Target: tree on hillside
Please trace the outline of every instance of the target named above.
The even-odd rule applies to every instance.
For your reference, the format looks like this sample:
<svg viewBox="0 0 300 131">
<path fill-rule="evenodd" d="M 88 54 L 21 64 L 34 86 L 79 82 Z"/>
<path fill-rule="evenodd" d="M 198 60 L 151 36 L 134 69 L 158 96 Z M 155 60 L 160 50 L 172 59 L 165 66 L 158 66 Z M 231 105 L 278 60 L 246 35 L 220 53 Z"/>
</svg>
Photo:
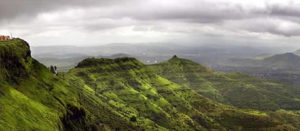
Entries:
<svg viewBox="0 0 300 131">
<path fill-rule="evenodd" d="M 51 65 L 49 69 L 51 73 L 52 73 L 56 75 L 57 75 L 57 68 L 58 67 L 54 66 Z"/>
</svg>

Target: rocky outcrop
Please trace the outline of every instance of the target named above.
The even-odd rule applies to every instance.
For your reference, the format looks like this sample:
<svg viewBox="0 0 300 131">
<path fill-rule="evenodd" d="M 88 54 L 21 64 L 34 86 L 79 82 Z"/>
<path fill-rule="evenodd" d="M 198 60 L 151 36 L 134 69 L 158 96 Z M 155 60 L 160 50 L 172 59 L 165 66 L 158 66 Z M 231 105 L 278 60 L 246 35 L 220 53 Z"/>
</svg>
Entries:
<svg viewBox="0 0 300 131">
<path fill-rule="evenodd" d="M 27 76 L 32 64 L 33 60 L 31 57 L 31 53 L 29 45 L 26 41 L 19 39 L 15 39 L 10 41 L 0 42 L 0 78 L 5 80 L 12 81 L 16 81 L 17 79 L 18 78 Z"/>
</svg>

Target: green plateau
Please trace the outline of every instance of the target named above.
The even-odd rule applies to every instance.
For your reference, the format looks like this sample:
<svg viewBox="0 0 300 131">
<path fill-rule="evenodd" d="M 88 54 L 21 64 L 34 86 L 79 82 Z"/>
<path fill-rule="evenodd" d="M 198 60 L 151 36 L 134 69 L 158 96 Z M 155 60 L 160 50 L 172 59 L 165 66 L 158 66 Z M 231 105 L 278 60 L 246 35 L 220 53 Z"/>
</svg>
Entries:
<svg viewBox="0 0 300 131">
<path fill-rule="evenodd" d="M 0 42 L 0 130 L 108 130 L 147 130 L 151 131 L 156 130 L 160 131 L 171 130 L 275 130 L 300 130 L 299 95 L 297 89 L 274 82 L 260 79 L 240 73 L 226 73 L 218 72 L 188 60 L 179 58 L 175 56 L 167 62 L 151 65 L 146 65 L 134 58 L 125 57 L 113 59 L 99 58 L 88 58 L 80 62 L 77 66 L 66 73 L 52 74 L 48 68 L 31 57 L 29 44 L 21 39 L 14 39 L 10 41 Z"/>
</svg>

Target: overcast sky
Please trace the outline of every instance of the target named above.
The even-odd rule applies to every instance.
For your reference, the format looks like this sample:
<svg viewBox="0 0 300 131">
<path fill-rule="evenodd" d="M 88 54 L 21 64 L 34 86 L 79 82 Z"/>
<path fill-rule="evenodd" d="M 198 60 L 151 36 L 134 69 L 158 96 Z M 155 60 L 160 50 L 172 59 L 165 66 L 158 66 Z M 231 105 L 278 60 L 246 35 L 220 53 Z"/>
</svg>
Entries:
<svg viewBox="0 0 300 131">
<path fill-rule="evenodd" d="M 212 44 L 216 43 L 233 44 L 265 45 L 278 46 L 295 46 L 300 48 L 300 2 L 296 0 L 195 0 L 1 0 L 0 9 L 0 34 L 8 34 L 11 32 L 14 36 L 23 38 L 35 46 L 50 45 L 76 45 L 80 46 L 91 45 L 99 45 L 113 43 L 134 43 L 138 44 L 147 43 L 166 43 L 189 44 Z"/>
</svg>

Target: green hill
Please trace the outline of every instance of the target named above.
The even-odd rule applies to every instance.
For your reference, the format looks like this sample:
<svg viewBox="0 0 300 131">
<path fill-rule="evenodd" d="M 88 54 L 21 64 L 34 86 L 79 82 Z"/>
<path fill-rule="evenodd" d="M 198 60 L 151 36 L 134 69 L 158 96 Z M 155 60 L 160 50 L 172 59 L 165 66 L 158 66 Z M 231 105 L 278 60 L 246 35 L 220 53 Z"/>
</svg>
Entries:
<svg viewBox="0 0 300 131">
<path fill-rule="evenodd" d="M 151 127 L 148 122 L 155 123 L 159 129 L 186 130 L 189 129 L 197 130 L 210 129 L 216 129 L 220 130 L 244 128 L 254 128 L 258 129 L 263 128 L 267 128 L 271 129 L 280 125 L 277 125 L 279 121 L 273 119 L 265 113 L 261 113 L 249 110 L 241 110 L 214 102 L 200 95 L 188 87 L 178 85 L 156 74 L 147 68 L 145 65 L 133 58 L 101 59 L 90 58 L 83 61 L 74 69 L 69 72 L 67 78 L 71 76 L 74 81 L 81 81 L 79 85 L 92 93 L 96 95 L 99 100 L 105 99 L 107 104 L 117 109 L 124 119 L 130 119 L 130 117 L 134 116 L 142 127 Z M 88 109 L 93 111 L 94 114 L 103 114 L 96 109 Z M 92 95 L 85 95 L 88 97 Z"/>
<path fill-rule="evenodd" d="M 8 42 L 0 42 L 0 67 L 1 71 L 0 76 L 0 117 L 0 130 L 58 130 L 63 129 L 64 125 L 59 121 L 67 114 L 68 110 L 67 105 L 78 107 L 78 99 L 75 94 L 75 93 L 65 87 L 68 84 L 49 72 L 48 69 L 37 61 L 31 58 L 29 46 L 26 42 L 20 39 L 14 39 Z"/>
<path fill-rule="evenodd" d="M 293 53 L 286 53 L 282 54 L 278 54 L 274 55 L 266 56 L 262 58 L 246 59 L 231 59 L 231 61 L 225 64 L 225 65 L 233 67 L 255 68 L 268 69 L 286 71 L 286 72 L 291 71 L 297 71 L 299 70 L 300 62 L 300 56 L 297 55 Z"/>
<path fill-rule="evenodd" d="M 82 61 L 73 69 L 66 73 L 57 75 L 53 74 L 43 65 L 31 58 L 28 44 L 19 38 L 8 42 L 0 42 L 0 67 L 1 71 L 0 92 L 0 130 L 113 130 L 223 130 L 296 130 L 300 128 L 299 123 L 300 120 L 298 112 L 288 112 L 283 110 L 275 112 L 263 112 L 252 110 L 240 109 L 215 102 L 205 97 L 189 86 L 176 83 L 169 80 L 162 75 L 159 75 L 147 66 L 133 58 L 101 59 L 90 58 Z M 213 72 L 212 70 L 202 67 L 196 71 Z M 223 77 L 218 81 L 222 82 Z"/>
<path fill-rule="evenodd" d="M 6 41 L 0 42 L 0 64 L 1 62 L 0 69 L 0 80 L 4 80 L 17 82 L 18 78 L 19 78 L 28 76 L 29 72 L 30 72 L 33 60 L 30 55 L 30 51 L 29 46 L 26 42 L 21 40 L 22 39 L 14 39 L 14 40 L 7 42 Z"/>
<path fill-rule="evenodd" d="M 239 73 L 226 73 L 218 72 L 198 64 L 189 60 L 179 58 L 175 56 L 166 62 L 148 66 L 158 74 L 178 84 L 188 87 L 205 96 L 216 101 L 242 108 L 247 108 L 263 110 L 275 110 L 282 109 L 299 110 L 300 106 L 299 95 L 297 96 L 293 93 L 294 89 L 280 84 L 256 78 L 245 74 Z"/>
<path fill-rule="evenodd" d="M 275 69 L 299 69 L 300 63 L 300 57 L 292 53 L 287 53 L 283 54 L 280 54 L 265 58 L 261 63 L 263 67 L 264 66 L 269 67 Z"/>
</svg>

